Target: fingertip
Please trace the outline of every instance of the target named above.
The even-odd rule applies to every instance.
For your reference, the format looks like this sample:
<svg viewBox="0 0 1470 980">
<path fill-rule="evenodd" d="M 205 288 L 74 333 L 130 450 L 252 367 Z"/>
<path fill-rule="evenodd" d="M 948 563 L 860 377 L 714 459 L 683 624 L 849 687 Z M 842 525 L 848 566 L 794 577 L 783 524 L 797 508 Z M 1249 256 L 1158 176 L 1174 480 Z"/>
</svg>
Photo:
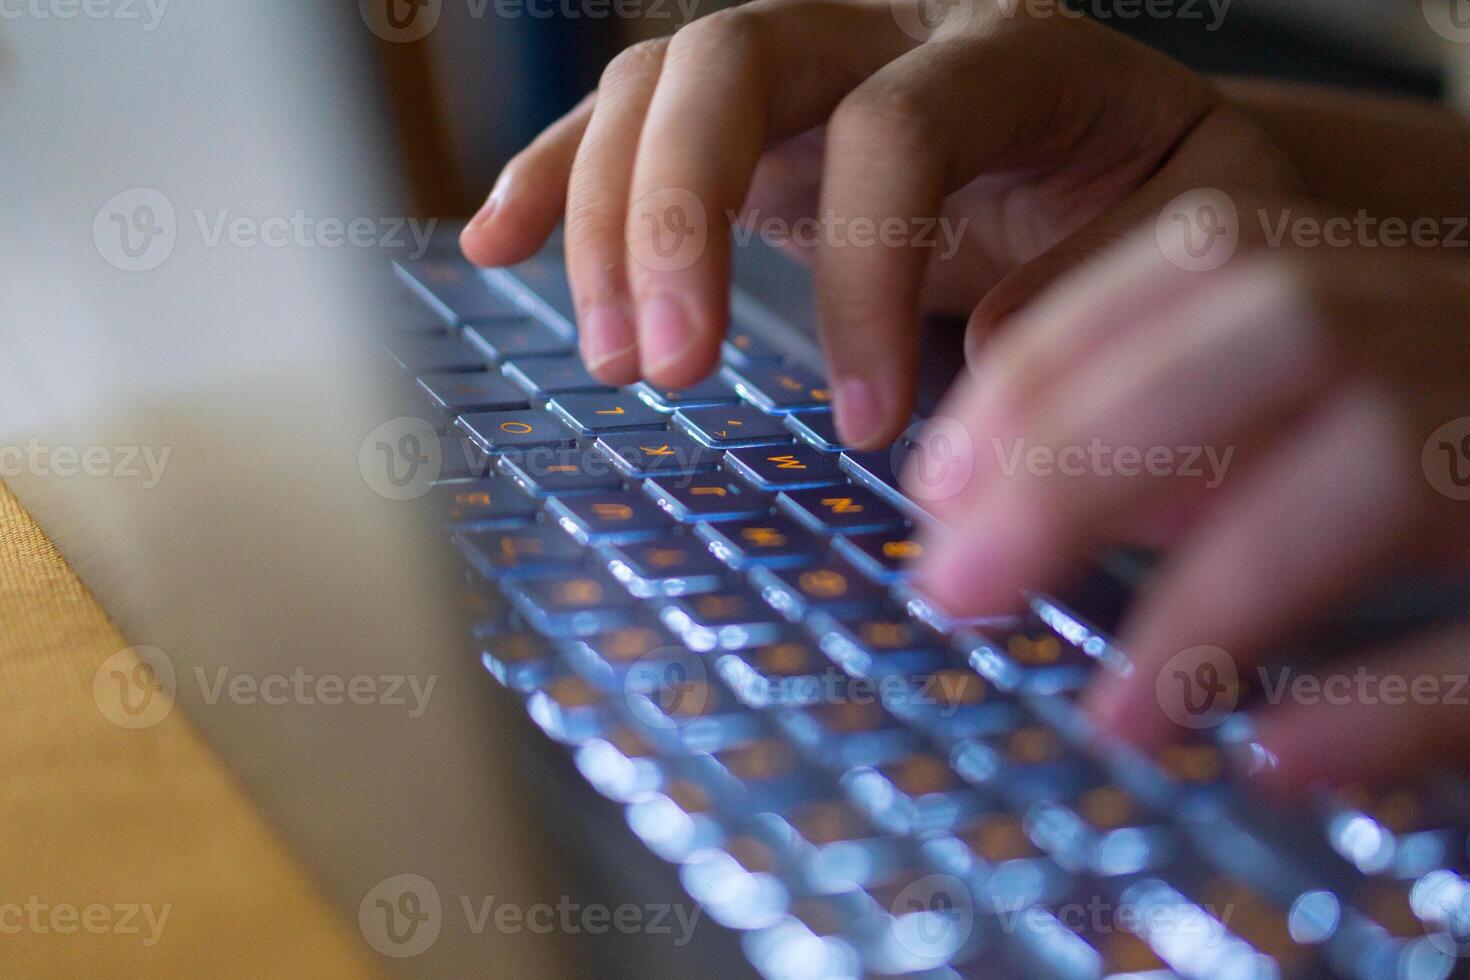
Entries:
<svg viewBox="0 0 1470 980">
<path fill-rule="evenodd" d="M 590 373 L 606 383 L 621 386 L 633 383 L 639 379 L 637 329 L 632 315 L 620 305 L 607 304 L 594 307 L 583 316 L 580 323 L 583 359 Z"/>
<path fill-rule="evenodd" d="M 700 325 L 686 300 L 671 294 L 657 294 L 639 304 L 637 331 L 640 363 L 643 376 L 653 384 L 672 389 L 690 386 L 704 379 L 714 368 L 718 352 L 713 338 L 722 333 Z"/>
</svg>

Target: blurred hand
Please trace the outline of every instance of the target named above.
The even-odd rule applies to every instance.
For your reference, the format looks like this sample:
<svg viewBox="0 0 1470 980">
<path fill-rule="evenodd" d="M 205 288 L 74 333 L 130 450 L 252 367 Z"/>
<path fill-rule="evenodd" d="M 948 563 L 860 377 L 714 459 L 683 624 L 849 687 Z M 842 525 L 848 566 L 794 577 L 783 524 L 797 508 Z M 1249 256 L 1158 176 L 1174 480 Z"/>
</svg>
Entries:
<svg viewBox="0 0 1470 980">
<path fill-rule="evenodd" d="M 1089 707 L 1106 727 L 1148 746 L 1176 732 L 1156 686 L 1162 666 L 1197 645 L 1221 648 L 1244 675 L 1256 667 L 1264 650 L 1304 635 L 1314 620 L 1395 568 L 1470 567 L 1470 328 L 1470 269 L 1437 253 L 1325 247 L 1247 251 L 1208 272 L 1182 269 L 1165 225 L 1150 225 L 1137 239 L 1063 280 L 1016 317 L 937 415 L 952 447 L 961 445 L 948 486 L 915 471 L 906 478 L 948 526 L 928 539 L 919 585 L 952 613 L 968 615 L 1013 610 L 1023 589 L 1052 590 L 1109 534 L 1147 527 L 1169 548 L 1168 558 L 1132 611 L 1118 639 L 1137 667 L 1132 677 L 1108 677 L 1089 694 Z M 1470 673 L 1469 625 L 1442 635 L 1418 637 L 1362 661 L 1372 677 L 1435 678 L 1438 701 L 1368 696 L 1269 706 L 1260 719 L 1261 740 L 1281 758 L 1270 778 L 1294 786 L 1312 779 L 1389 777 L 1413 763 L 1470 762 L 1470 690 L 1452 680 Z M 1110 455 L 1080 455 L 1101 445 Z"/>
<path fill-rule="evenodd" d="M 567 259 L 586 362 L 607 383 L 626 384 L 643 377 L 670 388 L 694 383 L 715 367 L 729 307 L 731 215 L 820 223 L 812 247 L 820 322 L 840 432 L 855 447 L 883 446 L 900 432 L 912 412 L 919 307 L 971 311 L 971 344 L 1052 280 L 1185 190 L 1202 186 L 1257 190 L 1293 187 L 1291 167 L 1264 133 L 1202 77 L 1094 22 L 987 0 L 948 5 L 938 24 L 921 17 L 924 0 L 759 0 L 694 22 L 669 39 L 636 45 L 611 62 L 597 91 L 509 163 L 485 207 L 462 235 L 466 256 L 485 265 L 510 264 L 534 254 L 565 213 Z M 872 241 L 853 230 L 857 218 L 897 232 Z"/>
</svg>

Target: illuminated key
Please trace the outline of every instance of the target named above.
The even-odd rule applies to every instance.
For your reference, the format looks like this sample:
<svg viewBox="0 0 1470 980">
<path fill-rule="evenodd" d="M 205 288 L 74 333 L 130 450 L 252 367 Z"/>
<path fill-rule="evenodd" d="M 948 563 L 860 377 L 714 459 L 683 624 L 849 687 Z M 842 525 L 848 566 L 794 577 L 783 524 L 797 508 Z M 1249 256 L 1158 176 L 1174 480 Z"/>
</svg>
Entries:
<svg viewBox="0 0 1470 980">
<path fill-rule="evenodd" d="M 635 595 L 645 598 L 658 595 L 679 596 L 717 590 L 722 586 L 726 569 L 708 550 L 703 542 L 691 536 L 662 535 L 653 539 L 607 545 L 602 551 L 611 573 Z"/>
<path fill-rule="evenodd" d="M 813 563 L 822 552 L 823 542 L 811 532 L 787 518 L 772 517 L 698 526 L 695 532 L 709 543 L 711 552 L 733 567 L 744 568 L 752 565 L 785 566 Z"/>
<path fill-rule="evenodd" d="M 734 450 L 726 454 L 725 463 L 731 471 L 759 489 L 783 490 L 839 484 L 846 485 L 843 475 L 831 456 L 804 445 L 751 448 Z"/>
<path fill-rule="evenodd" d="M 717 664 L 720 674 L 737 697 L 750 706 L 760 708 L 776 705 L 804 705 L 816 703 L 825 697 L 825 684 L 839 682 L 842 675 L 812 644 L 801 640 L 785 639 L 721 657 Z"/>
<path fill-rule="evenodd" d="M 433 372 L 477 372 L 485 370 L 487 363 L 485 358 L 455 334 L 401 334 L 388 340 L 385 345 L 389 353 L 403 370 L 417 374 Z"/>
<path fill-rule="evenodd" d="M 456 532 L 455 539 L 472 565 L 485 576 L 495 579 L 508 575 L 527 573 L 574 565 L 584 557 L 585 549 L 560 529 L 544 525 L 535 525 L 523 529 Z"/>
<path fill-rule="evenodd" d="M 814 565 L 790 568 L 758 568 L 752 572 L 752 582 L 760 589 L 766 601 L 790 619 L 799 620 L 815 610 L 833 611 L 876 610 L 886 597 L 884 591 L 856 572 L 845 562 L 830 560 Z"/>
<path fill-rule="evenodd" d="M 845 533 L 834 541 L 834 546 L 866 573 L 878 581 L 888 583 L 906 578 L 910 573 L 911 565 L 923 557 L 923 548 L 913 531 L 902 529 L 885 531 Z"/>
<path fill-rule="evenodd" d="M 524 358 L 508 362 L 503 367 L 504 373 L 529 393 L 537 398 L 550 398 L 556 395 L 574 392 L 609 392 L 611 388 L 592 376 L 578 359 L 571 357 L 549 357 L 545 358 Z"/>
<path fill-rule="evenodd" d="M 442 482 L 484 478 L 492 475 L 494 461 L 469 439 L 459 436 L 456 429 L 456 434 L 443 437 L 439 440 L 440 450 L 440 470 L 438 479 Z"/>
<path fill-rule="evenodd" d="M 725 521 L 759 517 L 770 511 L 770 498 L 720 473 L 684 477 L 663 478 L 645 482 L 643 487 L 665 511 L 677 520 L 684 523 Z"/>
<path fill-rule="evenodd" d="M 554 498 L 548 506 L 548 512 L 572 535 L 581 542 L 626 541 L 668 533 L 673 523 L 646 495 L 631 491 L 621 491 L 616 493 Z"/>
<path fill-rule="evenodd" d="M 496 635 L 488 639 L 482 657 L 482 664 L 500 683 L 511 689 L 524 692 L 535 689 L 554 674 L 556 658 L 546 642 L 526 632 Z"/>
<path fill-rule="evenodd" d="M 747 366 L 775 362 L 781 360 L 783 355 L 779 349 L 750 330 L 733 324 L 726 336 L 723 346 L 723 356 L 729 363 L 740 366 Z"/>
<path fill-rule="evenodd" d="M 616 490 L 622 487 L 623 477 L 606 458 L 581 447 L 542 447 L 504 453 L 500 459 L 501 470 L 527 492 L 539 497 L 552 496 L 567 496 Z"/>
<path fill-rule="evenodd" d="M 678 409 L 717 405 L 735 405 L 739 403 L 738 397 L 728 383 L 718 377 L 712 377 L 687 388 L 674 390 L 657 388 L 646 382 L 640 382 L 634 389 L 640 398 L 661 411 L 672 412 Z"/>
<path fill-rule="evenodd" d="M 573 349 L 572 343 L 555 330 L 528 317 L 518 322 L 487 324 L 469 327 L 465 331 L 465 339 L 492 361 L 503 361 L 511 358 L 562 355 L 570 353 Z"/>
<path fill-rule="evenodd" d="M 436 256 L 413 261 L 405 260 L 396 263 L 399 272 L 407 278 L 420 295 L 430 300 L 449 322 L 459 324 L 489 321 L 518 320 L 525 315 L 513 302 L 491 289 L 481 272 L 463 258 Z"/>
<path fill-rule="evenodd" d="M 440 409 L 451 416 L 474 411 L 507 411 L 530 408 L 527 394 L 499 373 L 477 372 L 468 373 L 432 373 L 419 377 L 418 383 Z"/>
<path fill-rule="evenodd" d="M 747 588 L 734 588 L 674 599 L 660 612 L 664 623 L 694 650 L 741 649 L 774 641 L 782 629 L 776 615 Z"/>
<path fill-rule="evenodd" d="M 454 527 L 493 524 L 527 524 L 537 512 L 537 505 L 510 481 L 499 476 L 478 480 L 441 484 L 434 489 L 433 494 L 437 505 L 442 507 L 449 524 Z"/>
<path fill-rule="evenodd" d="M 632 394 L 613 393 L 605 395 L 597 394 L 572 394 L 558 396 L 548 404 L 548 410 L 562 419 L 573 429 L 585 435 L 646 430 L 663 430 L 667 424 L 668 418 Z"/>
<path fill-rule="evenodd" d="M 760 411 L 748 405 L 682 409 L 674 415 L 674 424 L 704 444 L 718 448 L 734 448 L 769 445 L 792 444 L 792 437 L 779 418 Z"/>
<path fill-rule="evenodd" d="M 836 452 L 845 448 L 841 443 L 837 433 L 833 413 L 829 411 L 810 411 L 790 414 L 783 418 L 786 428 L 804 442 L 826 452 Z"/>
<path fill-rule="evenodd" d="M 837 486 L 783 491 L 777 499 L 778 506 L 817 531 L 826 534 L 884 531 L 903 528 L 908 524 L 905 516 L 889 503 L 870 490 L 856 485 Z"/>
<path fill-rule="evenodd" d="M 892 833 L 914 833 L 949 829 L 980 809 L 982 799 L 979 793 L 955 774 L 945 759 L 931 751 L 922 749 L 898 757 L 872 768 L 857 770 L 845 776 L 843 782 L 851 797 L 866 808 L 876 824 Z"/>
<path fill-rule="evenodd" d="M 639 477 L 667 477 L 694 474 L 715 469 L 718 465 L 720 453 L 696 442 L 683 433 L 665 431 L 606 435 L 597 440 L 597 450 L 608 457 L 626 475 Z"/>
<path fill-rule="evenodd" d="M 886 611 L 831 615 L 819 613 L 808 623 L 808 628 L 817 636 L 824 652 L 848 672 L 856 676 L 871 677 L 897 674 L 909 678 L 919 677 L 946 666 L 950 658 L 942 638 L 916 621 Z"/>
<path fill-rule="evenodd" d="M 586 636 L 605 632 L 631 622 L 635 600 L 617 583 L 601 575 L 556 573 L 519 579 L 506 586 L 507 593 L 520 612 L 537 632 L 551 637 Z"/>
<path fill-rule="evenodd" d="M 920 737 L 883 707 L 881 686 L 866 680 L 845 678 L 829 686 L 823 701 L 803 710 L 781 715 L 777 721 L 813 762 L 839 770 L 854 766 L 878 766 L 921 748 Z"/>
<path fill-rule="evenodd" d="M 1049 694 L 1081 691 L 1099 667 L 1098 661 L 1064 639 L 1033 616 L 1029 616 L 1014 629 L 977 628 L 963 632 L 958 641 L 968 652 L 968 659 L 975 670 L 1004 688 Z"/>
<path fill-rule="evenodd" d="M 487 453 L 497 454 L 510 450 L 534 447 L 569 446 L 574 440 L 571 432 L 549 413 L 538 409 L 515 412 L 473 413 L 460 416 L 456 425 L 472 439 L 478 447 Z"/>
<path fill-rule="evenodd" d="M 742 396 L 764 411 L 778 413 L 830 407 L 831 394 L 826 381 L 819 376 L 799 366 L 777 363 L 734 367 L 727 367 L 724 373 Z"/>
</svg>

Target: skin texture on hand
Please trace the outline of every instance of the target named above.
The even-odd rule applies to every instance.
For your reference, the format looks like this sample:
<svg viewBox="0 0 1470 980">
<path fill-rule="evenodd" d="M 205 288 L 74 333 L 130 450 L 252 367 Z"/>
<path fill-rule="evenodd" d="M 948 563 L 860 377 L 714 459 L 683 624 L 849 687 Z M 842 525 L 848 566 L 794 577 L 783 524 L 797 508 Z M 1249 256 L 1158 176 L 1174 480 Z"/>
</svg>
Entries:
<svg viewBox="0 0 1470 980">
<path fill-rule="evenodd" d="M 670 38 L 634 46 L 611 62 L 597 91 L 512 161 L 462 241 L 467 256 L 483 264 L 507 264 L 530 256 L 565 214 L 567 263 L 589 368 L 609 383 L 626 384 L 643 377 L 665 386 L 690 385 L 715 367 L 728 309 L 731 225 L 739 219 L 790 228 L 815 220 L 817 231 L 798 244 L 814 264 L 819 317 L 840 431 L 855 448 L 878 447 L 893 440 L 911 415 L 920 308 L 974 312 L 980 334 L 1070 266 L 1110 244 L 1139 220 L 1188 187 L 1219 185 L 1277 188 L 1294 183 L 1288 166 L 1252 122 L 1229 106 L 1206 79 L 1096 23 L 1064 17 L 1038 17 L 985 0 L 951 7 L 942 22 L 925 27 L 916 0 L 760 0 L 695 21 Z M 893 234 L 859 236 L 864 220 Z"/>
<path fill-rule="evenodd" d="M 1455 496 L 1456 441 L 1444 457 L 1436 440 L 1470 438 L 1470 334 L 1463 322 L 1470 300 L 1470 270 L 1458 256 L 1351 249 L 1251 249 L 1208 271 L 1181 270 L 1150 234 L 1061 281 L 1011 323 L 980 371 L 960 385 L 937 417 L 950 420 L 949 443 L 968 440 L 968 477 L 939 496 L 930 484 L 914 488 L 947 525 L 926 540 L 919 587 L 956 616 L 1017 610 L 1022 590 L 1057 589 L 1107 538 L 1104 528 L 1167 526 L 1167 558 L 1129 614 L 1118 639 L 1136 668 L 1130 677 L 1107 677 L 1088 694 L 1087 706 L 1104 728 L 1149 747 L 1181 734 L 1162 692 L 1161 673 L 1177 657 L 1202 646 L 1220 650 L 1243 677 L 1254 678 L 1272 650 L 1310 641 L 1312 625 L 1394 568 L 1470 568 L 1470 505 Z M 1470 764 L 1470 708 L 1452 704 L 1450 673 L 1470 673 L 1470 625 L 1456 634 L 1413 639 L 1360 661 L 1324 668 L 1437 677 L 1445 700 L 1388 711 L 1382 699 L 1266 705 L 1259 718 L 1262 741 L 1280 762 L 1262 778 L 1287 787 L 1345 775 L 1374 780 L 1402 773 L 1408 747 L 1425 763 Z M 1191 446 L 1230 462 L 1216 483 L 1179 468 L 1125 468 L 1096 455 L 1075 471 L 1002 463 L 1012 438 L 1054 460 L 1088 445 L 1132 450 L 1138 460 L 1162 449 L 1171 465 Z M 1299 202 L 1279 201 L 1262 211 L 1311 210 Z M 1380 738 L 1359 728 L 1370 719 Z"/>
</svg>

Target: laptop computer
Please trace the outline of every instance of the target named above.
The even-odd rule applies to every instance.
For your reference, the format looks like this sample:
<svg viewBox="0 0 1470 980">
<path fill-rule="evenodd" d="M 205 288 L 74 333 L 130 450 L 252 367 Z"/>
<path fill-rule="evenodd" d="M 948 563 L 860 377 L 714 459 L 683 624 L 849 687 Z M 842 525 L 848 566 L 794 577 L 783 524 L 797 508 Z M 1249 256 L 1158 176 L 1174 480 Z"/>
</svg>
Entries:
<svg viewBox="0 0 1470 980">
<path fill-rule="evenodd" d="M 912 528 L 929 518 L 894 479 L 906 451 L 849 453 L 836 442 L 799 276 L 757 248 L 744 255 L 721 371 L 689 391 L 604 388 L 581 367 L 557 247 L 516 269 L 480 272 L 456 254 L 453 230 L 400 217 L 355 11 L 298 4 L 198 2 L 145 24 L 126 18 L 13 21 L 0 93 L 10 183 L 0 315 L 8 325 L 0 442 L 29 449 L 5 477 L 134 643 L 158 688 L 204 732 L 374 949 L 403 976 L 556 975 L 582 968 L 567 947 L 594 948 L 593 973 L 807 977 L 1447 977 L 1463 966 L 1467 799 L 1459 784 L 1426 782 L 1404 797 L 1345 791 L 1294 811 L 1246 799 L 1225 776 L 1227 754 L 1252 751 L 1248 717 L 1230 718 L 1154 760 L 1094 741 L 1075 709 L 1075 694 L 1096 671 L 1127 668 L 1104 631 L 1128 574 L 1104 574 L 1075 597 L 1034 597 L 1024 618 L 953 622 L 905 583 Z"/>
</svg>

